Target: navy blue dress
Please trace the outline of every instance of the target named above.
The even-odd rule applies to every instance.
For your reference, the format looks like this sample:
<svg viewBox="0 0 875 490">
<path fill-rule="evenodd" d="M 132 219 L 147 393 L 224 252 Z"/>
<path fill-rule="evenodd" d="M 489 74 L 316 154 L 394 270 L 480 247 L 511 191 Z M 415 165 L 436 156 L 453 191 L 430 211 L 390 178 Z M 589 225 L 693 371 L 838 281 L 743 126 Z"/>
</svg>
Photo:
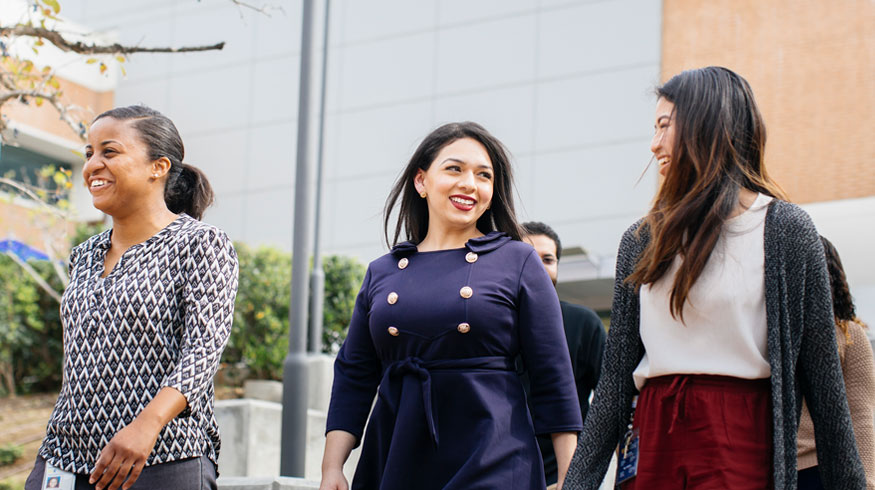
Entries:
<svg viewBox="0 0 875 490">
<path fill-rule="evenodd" d="M 338 355 L 326 431 L 345 430 L 360 440 L 376 392 L 378 398 L 367 426 L 363 449 L 351 488 L 356 489 L 545 489 L 543 468 L 535 434 L 582 430 L 582 424 L 557 294 L 533 247 L 496 232 L 468 241 L 465 248 L 418 253 L 415 245 L 405 241 L 369 265 L 354 311 L 347 338 Z M 521 353 L 532 379 L 531 414 L 512 360 Z"/>
</svg>

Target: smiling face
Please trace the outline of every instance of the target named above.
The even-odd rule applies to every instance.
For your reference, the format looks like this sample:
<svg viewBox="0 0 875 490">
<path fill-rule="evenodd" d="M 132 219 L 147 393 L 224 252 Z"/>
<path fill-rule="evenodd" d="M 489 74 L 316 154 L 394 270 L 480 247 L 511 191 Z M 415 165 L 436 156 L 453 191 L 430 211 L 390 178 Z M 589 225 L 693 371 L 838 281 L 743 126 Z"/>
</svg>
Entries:
<svg viewBox="0 0 875 490">
<path fill-rule="evenodd" d="M 418 193 L 426 193 L 430 223 L 457 230 L 476 229 L 477 221 L 489 207 L 493 196 L 494 169 L 486 149 L 482 144 L 471 138 L 463 138 L 454 141 L 442 148 L 427 170 L 419 170 L 414 179 L 414 185 Z"/>
<path fill-rule="evenodd" d="M 658 162 L 659 166 L 659 173 L 664 177 L 672 162 L 671 153 L 674 146 L 676 136 L 675 129 L 676 128 L 675 119 L 674 104 L 663 97 L 660 97 L 657 102 L 655 114 L 655 132 L 651 144 L 651 150 Z"/>
<path fill-rule="evenodd" d="M 154 161 L 149 160 L 147 147 L 140 138 L 131 121 L 121 121 L 108 116 L 97 120 L 91 127 L 85 151 L 86 162 L 83 168 L 83 178 L 92 196 L 93 205 L 98 209 L 113 217 L 119 217 L 130 213 L 151 200 L 159 199 L 163 202 L 163 179 L 170 167 L 170 162 L 165 158 Z"/>
</svg>

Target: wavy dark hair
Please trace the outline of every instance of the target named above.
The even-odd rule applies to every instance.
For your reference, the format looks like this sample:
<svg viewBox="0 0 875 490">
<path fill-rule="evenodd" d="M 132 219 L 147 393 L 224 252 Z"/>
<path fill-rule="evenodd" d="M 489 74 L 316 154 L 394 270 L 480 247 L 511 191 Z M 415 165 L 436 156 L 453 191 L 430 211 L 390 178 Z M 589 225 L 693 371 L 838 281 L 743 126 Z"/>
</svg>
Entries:
<svg viewBox="0 0 875 490">
<path fill-rule="evenodd" d="M 684 257 L 671 288 L 670 309 L 672 316 L 683 321 L 683 308 L 691 288 L 700 275 L 718 239 L 724 223 L 735 209 L 741 188 L 784 199 L 783 191 L 767 174 L 763 161 L 766 139 L 765 125 L 748 82 L 733 71 L 720 67 L 706 67 L 681 72 L 656 89 L 657 96 L 673 103 L 674 146 L 671 150 L 671 165 L 645 221 L 652 237 L 627 281 L 638 286 L 656 282 L 664 275 L 678 254 Z"/>
<path fill-rule="evenodd" d="M 852 321 L 860 324 L 866 327 L 864 323 L 858 319 L 854 302 L 850 292 L 846 277 L 840 257 L 834 245 L 825 237 L 821 236 L 821 240 L 824 248 L 832 295 L 834 316 L 837 324 L 843 331 L 846 337 L 849 337 L 847 323 Z"/>
<path fill-rule="evenodd" d="M 98 115 L 93 122 L 107 117 L 121 121 L 132 120 L 131 126 L 138 131 L 139 136 L 148 149 L 148 156 L 152 161 L 165 157 L 172 163 L 165 183 L 164 198 L 168 209 L 174 213 L 185 213 L 199 220 L 203 217 L 204 212 L 214 201 L 214 193 L 205 174 L 197 168 L 183 162 L 184 154 L 184 145 L 177 129 L 173 122 L 157 110 L 141 105 L 135 105 L 111 109 Z"/>
<path fill-rule="evenodd" d="M 501 142 L 480 125 L 474 122 L 457 122 L 443 125 L 432 131 L 419 145 L 391 190 L 384 209 L 384 232 L 386 243 L 390 248 L 398 243 L 403 229 L 406 235 L 406 239 L 418 244 L 424 239 L 428 231 L 429 219 L 426 200 L 420 197 L 414 186 L 414 178 L 419 170 L 427 171 L 440 151 L 446 146 L 459 139 L 470 138 L 484 145 L 493 166 L 494 178 L 492 204 L 477 221 L 477 229 L 484 233 L 497 230 L 506 233 L 515 240 L 520 240 L 522 235 L 516 216 L 513 199 L 513 175 L 508 151 Z M 393 238 L 389 239 L 389 224 L 393 210 L 400 202 Z"/>
</svg>

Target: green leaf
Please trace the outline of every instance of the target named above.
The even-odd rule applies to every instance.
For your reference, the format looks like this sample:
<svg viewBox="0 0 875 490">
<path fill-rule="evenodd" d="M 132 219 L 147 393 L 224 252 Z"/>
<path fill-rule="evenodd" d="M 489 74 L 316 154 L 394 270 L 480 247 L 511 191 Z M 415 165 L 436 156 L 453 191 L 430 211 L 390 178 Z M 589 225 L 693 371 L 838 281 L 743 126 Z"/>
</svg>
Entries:
<svg viewBox="0 0 875 490">
<path fill-rule="evenodd" d="M 58 1 L 56 0 L 43 0 L 43 3 L 50 7 L 51 7 L 55 14 L 59 13 L 60 11 L 60 5 Z"/>
</svg>

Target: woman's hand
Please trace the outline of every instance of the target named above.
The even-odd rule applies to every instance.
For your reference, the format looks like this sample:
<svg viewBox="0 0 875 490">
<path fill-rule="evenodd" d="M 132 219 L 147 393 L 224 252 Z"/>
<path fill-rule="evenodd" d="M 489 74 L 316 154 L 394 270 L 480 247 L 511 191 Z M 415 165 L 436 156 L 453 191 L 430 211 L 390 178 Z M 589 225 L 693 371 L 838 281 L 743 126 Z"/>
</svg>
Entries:
<svg viewBox="0 0 875 490">
<path fill-rule="evenodd" d="M 561 432 L 552 434 L 551 435 L 557 462 L 558 478 L 558 484 L 556 488 L 560 490 L 563 488 L 564 482 L 569 466 L 577 445 L 578 436 L 576 432 Z"/>
<path fill-rule="evenodd" d="M 163 427 L 186 408 L 187 402 L 184 396 L 174 388 L 166 387 L 161 389 L 140 414 L 129 424 L 117 433 L 101 451 L 94 470 L 90 476 L 89 483 L 94 484 L 97 490 L 115 490 L 120 487 L 126 490 L 130 488 L 139 477 Z"/>
<path fill-rule="evenodd" d="M 344 474 L 341 470 L 333 469 L 335 470 L 323 471 L 322 478 L 320 486 L 320 490 L 348 490 L 349 486 Z"/>
<path fill-rule="evenodd" d="M 326 435 L 326 441 L 322 464 L 322 478 L 320 486 L 320 490 L 348 490 L 348 483 L 343 473 L 342 468 L 348 457 L 356 442 L 356 438 L 353 434 L 340 430 L 331 430 Z"/>
<path fill-rule="evenodd" d="M 98 460 L 89 480 L 90 484 L 95 484 L 97 490 L 116 490 L 124 483 L 124 490 L 129 489 L 138 478 L 141 472 L 163 426 L 157 426 L 149 423 L 138 417 L 130 424 L 117 433 L 101 451 Z"/>
</svg>

